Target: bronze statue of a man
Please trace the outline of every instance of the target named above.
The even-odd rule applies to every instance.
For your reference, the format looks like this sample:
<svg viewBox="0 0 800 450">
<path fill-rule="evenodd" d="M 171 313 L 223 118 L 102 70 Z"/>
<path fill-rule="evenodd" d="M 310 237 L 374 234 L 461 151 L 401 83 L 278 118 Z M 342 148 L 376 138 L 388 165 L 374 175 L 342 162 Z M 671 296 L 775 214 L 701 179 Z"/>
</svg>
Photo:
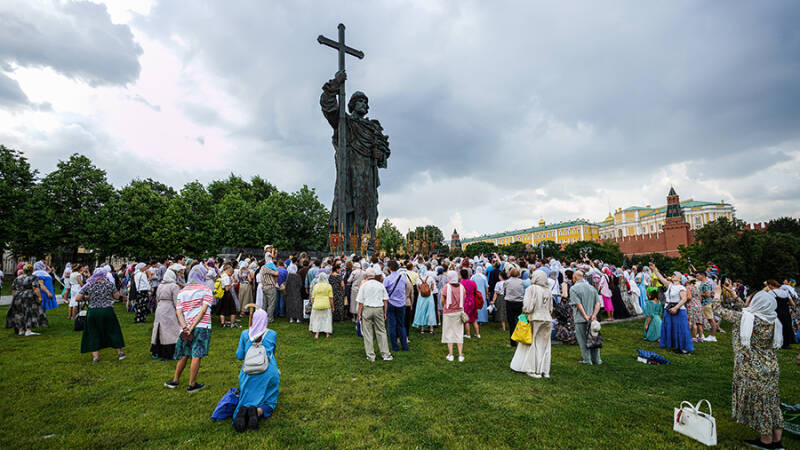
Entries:
<svg viewBox="0 0 800 450">
<path fill-rule="evenodd" d="M 376 226 L 378 211 L 378 193 L 379 181 L 378 168 L 386 168 L 390 152 L 388 140 L 379 121 L 366 118 L 369 108 L 367 95 L 359 91 L 353 93 L 347 105 L 349 113 L 346 117 L 346 152 L 339 148 L 338 132 L 339 120 L 339 107 L 337 95 L 341 85 L 346 79 L 346 74 L 340 70 L 334 78 L 323 85 L 320 103 L 323 114 L 334 130 L 332 141 L 334 147 L 337 175 L 329 226 L 333 231 L 334 227 L 334 218 L 346 217 L 345 224 L 339 223 L 336 227 L 342 227 L 346 233 L 372 233 Z M 346 215 L 339 215 L 339 208 L 343 203 Z"/>
</svg>

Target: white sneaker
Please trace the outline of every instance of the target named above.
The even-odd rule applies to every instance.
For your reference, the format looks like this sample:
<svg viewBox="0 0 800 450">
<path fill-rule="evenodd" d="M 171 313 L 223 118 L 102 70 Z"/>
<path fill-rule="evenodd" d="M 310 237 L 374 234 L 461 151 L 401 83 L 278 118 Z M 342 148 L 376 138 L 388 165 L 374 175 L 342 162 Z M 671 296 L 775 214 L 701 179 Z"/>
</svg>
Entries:
<svg viewBox="0 0 800 450">
<path fill-rule="evenodd" d="M 481 337 L 479 334 L 475 336 L 478 338 L 479 340 Z"/>
<path fill-rule="evenodd" d="M 471 339 L 471 335 L 465 335 L 464 338 Z"/>
<path fill-rule="evenodd" d="M 464 356 L 459 356 L 458 359 L 459 362 L 464 362 L 465 358 Z"/>
<path fill-rule="evenodd" d="M 704 337 L 704 341 L 713 342 L 717 342 L 717 340 L 715 336 L 709 336 L 705 338 Z"/>
<path fill-rule="evenodd" d="M 542 376 L 541 374 L 533 373 L 528 373 L 529 376 L 533 378 L 541 378 Z"/>
<path fill-rule="evenodd" d="M 454 361 L 454 356 L 452 355 L 447 355 L 446 358 L 447 361 Z"/>
<path fill-rule="evenodd" d="M 388 356 L 384 358 L 383 357 L 383 361 L 392 361 L 394 356 L 390 355 Z"/>
<path fill-rule="evenodd" d="M 25 336 L 33 336 L 40 335 L 40 333 L 31 331 L 29 330 L 30 331 L 26 331 Z"/>
</svg>

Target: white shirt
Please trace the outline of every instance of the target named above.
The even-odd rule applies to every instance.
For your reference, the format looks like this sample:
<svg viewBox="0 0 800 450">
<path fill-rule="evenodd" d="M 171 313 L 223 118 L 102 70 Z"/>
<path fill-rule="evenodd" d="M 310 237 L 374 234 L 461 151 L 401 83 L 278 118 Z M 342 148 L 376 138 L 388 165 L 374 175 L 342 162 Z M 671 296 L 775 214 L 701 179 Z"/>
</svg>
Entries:
<svg viewBox="0 0 800 450">
<path fill-rule="evenodd" d="M 667 304 L 676 304 L 681 301 L 680 294 L 681 291 L 685 291 L 685 287 L 680 285 L 670 284 L 667 289 L 666 296 L 666 300 Z M 686 309 L 684 304 L 680 309 Z M 666 304 L 665 307 L 666 310 Z"/>
<path fill-rule="evenodd" d="M 231 277 L 225 273 L 224 272 L 220 278 L 220 282 L 223 289 L 226 287 L 231 285 L 232 283 Z"/>
<path fill-rule="evenodd" d="M 134 277 L 135 282 L 137 291 L 141 292 L 145 292 L 150 290 L 151 286 L 146 273 L 141 271 L 137 271 Z"/>
<path fill-rule="evenodd" d="M 388 301 L 389 296 L 383 284 L 374 279 L 369 279 L 359 288 L 356 301 L 362 304 L 366 307 L 383 307 L 384 301 Z"/>
</svg>

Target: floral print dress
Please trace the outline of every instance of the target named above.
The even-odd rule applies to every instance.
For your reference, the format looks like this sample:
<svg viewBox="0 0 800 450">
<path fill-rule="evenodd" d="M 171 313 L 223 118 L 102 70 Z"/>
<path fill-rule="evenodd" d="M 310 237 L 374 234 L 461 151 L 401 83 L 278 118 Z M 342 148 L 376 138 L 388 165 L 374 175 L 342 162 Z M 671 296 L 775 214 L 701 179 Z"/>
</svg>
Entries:
<svg viewBox="0 0 800 450">
<path fill-rule="evenodd" d="M 333 320 L 338 322 L 344 320 L 346 316 L 345 303 L 345 291 L 342 285 L 343 279 L 340 274 L 329 275 L 329 282 L 332 288 L 334 305 Z"/>
<path fill-rule="evenodd" d="M 734 357 L 731 406 L 732 416 L 738 423 L 748 426 L 763 435 L 772 433 L 774 429 L 783 428 L 784 422 L 780 407 L 779 384 L 779 366 L 775 351 L 772 347 L 774 325 L 756 317 L 754 321 L 750 347 L 743 347 L 740 340 L 740 330 L 741 312 L 724 308 L 718 303 L 714 303 L 714 312 L 723 319 L 733 323 L 732 337 Z"/>
<path fill-rule="evenodd" d="M 707 323 L 702 311 L 702 308 L 700 298 L 699 291 L 696 285 L 691 285 L 687 287 L 687 295 L 690 299 L 687 303 L 687 314 L 690 325 L 697 325 L 705 327 Z"/>
<path fill-rule="evenodd" d="M 554 336 L 556 340 L 566 343 L 574 343 L 576 339 L 574 322 L 573 319 L 573 307 L 570 305 L 568 292 L 566 295 L 561 297 L 561 301 L 554 305 L 553 315 L 556 320 L 556 323 L 554 327 Z M 568 288 L 572 288 L 572 282 L 567 281 Z"/>
<path fill-rule="evenodd" d="M 39 278 L 35 276 L 31 275 L 22 274 L 13 281 L 12 287 L 14 294 L 6 319 L 6 328 L 13 328 L 18 331 L 28 329 L 33 329 L 48 326 L 48 320 L 36 294 L 33 289 L 39 287 Z"/>
</svg>

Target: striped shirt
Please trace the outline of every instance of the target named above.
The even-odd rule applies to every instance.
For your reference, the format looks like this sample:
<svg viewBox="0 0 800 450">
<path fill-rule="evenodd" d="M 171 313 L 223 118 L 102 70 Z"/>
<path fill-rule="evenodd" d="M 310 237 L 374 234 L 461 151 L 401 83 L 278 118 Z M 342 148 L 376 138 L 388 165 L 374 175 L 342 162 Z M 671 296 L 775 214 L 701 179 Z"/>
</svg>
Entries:
<svg viewBox="0 0 800 450">
<path fill-rule="evenodd" d="M 200 314 L 203 304 L 207 305 L 205 313 L 195 328 L 211 328 L 211 308 L 213 300 L 212 291 L 203 284 L 194 283 L 186 286 L 178 293 L 177 300 L 176 309 L 182 312 L 186 325 L 191 326 L 194 322 L 196 317 Z"/>
</svg>

